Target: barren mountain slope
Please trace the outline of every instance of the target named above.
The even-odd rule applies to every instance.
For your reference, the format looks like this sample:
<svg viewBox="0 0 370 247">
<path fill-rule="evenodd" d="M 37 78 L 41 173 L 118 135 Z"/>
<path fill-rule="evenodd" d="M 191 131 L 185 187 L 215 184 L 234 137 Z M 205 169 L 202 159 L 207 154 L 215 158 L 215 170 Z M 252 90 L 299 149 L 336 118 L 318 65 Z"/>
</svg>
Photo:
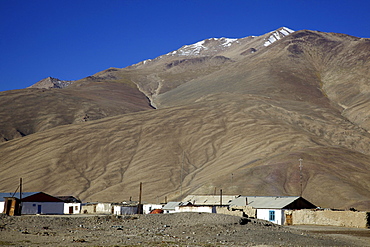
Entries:
<svg viewBox="0 0 370 247">
<path fill-rule="evenodd" d="M 2 124 L 13 131 L 30 134 L 16 126 L 40 127 L 35 134 L 0 143 L 1 170 L 0 191 L 12 191 L 17 187 L 18 177 L 24 177 L 26 191 L 44 191 L 54 194 L 72 194 L 89 201 L 122 201 L 137 197 L 139 183 L 144 182 L 144 201 L 163 201 L 165 195 L 170 200 L 177 200 L 190 193 L 213 193 L 222 187 L 224 194 L 261 195 L 301 195 L 320 207 L 346 208 L 353 207 L 362 210 L 370 210 L 370 170 L 369 97 L 370 66 L 368 58 L 370 53 L 369 40 L 343 35 L 302 30 L 292 33 L 271 44 L 265 45 L 271 38 L 271 34 L 237 40 L 211 39 L 181 48 L 175 52 L 122 69 L 109 69 L 75 82 L 64 89 L 11 91 L 0 96 L 6 111 L 0 111 L 7 119 Z M 303 158 L 302 189 L 300 183 L 299 158 Z M 44 102 L 55 102 L 53 108 L 44 110 Z M 149 108 L 146 96 L 157 110 L 143 111 Z M 81 122 L 77 121 L 85 118 L 95 121 Z"/>
<path fill-rule="evenodd" d="M 62 89 L 27 89 L 1 92 L 0 95 L 0 142 L 27 135 L 62 125 L 94 120 L 110 116 L 151 109 L 148 99 L 138 90 L 134 84 L 105 82 L 104 84 L 97 82 L 91 82 L 83 87 L 74 87 Z"/>
<path fill-rule="evenodd" d="M 222 188 L 225 194 L 264 195 L 300 195 L 298 159 L 303 158 L 303 196 L 315 204 L 324 207 L 369 209 L 370 189 L 369 134 L 354 126 L 338 114 L 305 102 L 277 101 L 265 97 L 225 95 L 222 97 L 218 95 L 192 105 L 124 115 L 86 123 L 59 127 L 0 144 L 0 155 L 2 159 L 0 190 L 7 191 L 17 187 L 18 177 L 24 177 L 24 189 L 35 191 L 41 190 L 54 194 L 73 194 L 86 201 L 119 201 L 128 200 L 130 196 L 137 198 L 139 181 L 144 183 L 143 200 L 148 201 L 163 200 L 165 195 L 170 200 L 179 199 L 181 195 L 181 183 L 183 196 L 189 193 L 213 193 L 216 188 Z"/>
<path fill-rule="evenodd" d="M 213 38 L 200 41 L 194 44 L 184 46 L 174 51 L 151 60 L 150 59 L 128 67 L 120 71 L 122 73 L 130 73 L 130 77 L 147 96 L 152 102 L 153 106 L 158 107 L 155 102 L 158 95 L 168 92 L 187 82 L 194 80 L 203 80 L 203 77 L 223 69 L 229 65 L 231 67 L 236 66 L 237 62 L 256 52 L 266 49 L 269 45 L 295 31 L 283 27 L 260 36 L 251 36 L 239 39 L 219 38 Z M 212 88 L 206 91 L 212 92 Z"/>
<path fill-rule="evenodd" d="M 320 105 L 332 103 L 339 110 L 342 104 L 339 99 L 343 101 L 348 97 L 352 99 L 357 98 L 360 90 L 362 94 L 366 94 L 370 76 L 368 72 L 370 65 L 368 61 L 362 58 L 370 55 L 370 39 L 360 39 L 345 35 L 322 33 L 302 30 L 294 33 L 256 52 L 246 55 L 244 59 L 236 63 L 231 63 L 212 73 L 198 78 L 160 95 L 156 98 L 155 103 L 158 107 L 163 107 L 193 102 L 209 93 L 222 92 L 228 92 L 249 93 L 277 98 L 287 98 L 300 101 L 308 101 Z M 344 86 L 348 95 L 341 95 Z M 342 69 L 346 65 L 346 70 Z"/>
</svg>

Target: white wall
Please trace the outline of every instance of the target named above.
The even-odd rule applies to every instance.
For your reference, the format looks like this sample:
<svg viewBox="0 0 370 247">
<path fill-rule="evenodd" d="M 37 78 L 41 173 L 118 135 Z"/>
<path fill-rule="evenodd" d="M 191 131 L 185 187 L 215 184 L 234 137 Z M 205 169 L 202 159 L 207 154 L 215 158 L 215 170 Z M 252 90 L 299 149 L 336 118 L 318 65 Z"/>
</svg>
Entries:
<svg viewBox="0 0 370 247">
<path fill-rule="evenodd" d="M 113 207 L 113 214 L 116 215 L 121 215 L 121 206 L 115 205 Z"/>
<path fill-rule="evenodd" d="M 143 207 L 143 213 L 145 214 L 149 214 L 152 210 L 157 209 L 162 209 L 163 207 L 163 205 L 159 204 L 144 204 Z"/>
<path fill-rule="evenodd" d="M 63 214 L 64 212 L 64 202 L 22 202 L 22 214 Z M 40 208 L 41 212 L 38 212 Z"/>
<path fill-rule="evenodd" d="M 109 214 L 111 213 L 112 205 L 109 203 L 98 203 L 96 206 L 96 213 L 109 213 Z"/>
<path fill-rule="evenodd" d="M 3 213 L 5 204 L 5 202 L 0 202 L 0 213 Z"/>
<path fill-rule="evenodd" d="M 113 208 L 114 209 L 113 213 L 116 215 L 130 215 L 137 214 L 137 208 L 138 210 L 137 206 L 126 206 L 114 205 Z"/>
<path fill-rule="evenodd" d="M 71 214 L 79 214 L 81 210 L 81 203 L 64 203 L 64 214 L 70 214 L 69 212 L 69 208 L 72 207 L 73 207 L 73 213 Z"/>
<path fill-rule="evenodd" d="M 211 206 L 195 206 L 197 207 L 191 206 L 182 206 L 180 207 L 176 207 L 175 210 L 177 212 L 198 212 L 213 213 L 214 210 L 212 209 L 215 207 Z"/>
<path fill-rule="evenodd" d="M 164 214 L 169 213 L 176 213 L 176 211 L 174 210 L 164 210 L 163 214 L 164 212 Z"/>
<path fill-rule="evenodd" d="M 276 224 L 283 225 L 285 220 L 285 216 L 283 210 L 279 209 L 257 209 L 257 218 L 260 219 L 264 220 L 269 221 L 270 211 L 274 211 L 275 213 L 275 219 L 274 221 L 270 221 Z"/>
</svg>

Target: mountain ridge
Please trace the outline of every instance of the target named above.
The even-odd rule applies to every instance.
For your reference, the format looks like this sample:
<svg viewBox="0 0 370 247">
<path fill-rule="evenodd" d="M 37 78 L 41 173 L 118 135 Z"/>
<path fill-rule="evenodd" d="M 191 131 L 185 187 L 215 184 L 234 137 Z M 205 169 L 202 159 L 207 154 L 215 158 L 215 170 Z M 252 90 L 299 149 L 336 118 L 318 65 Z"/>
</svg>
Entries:
<svg viewBox="0 0 370 247">
<path fill-rule="evenodd" d="M 253 38 L 259 37 L 263 37 L 264 43 L 259 45 L 259 47 L 263 46 L 267 46 L 280 39 L 294 32 L 294 31 L 286 27 L 282 27 L 275 30 L 260 36 L 248 36 L 244 38 L 227 38 L 223 37 L 219 38 L 210 38 L 203 40 L 197 42 L 189 45 L 185 45 L 176 50 L 175 50 L 163 55 L 161 55 L 153 59 L 148 59 L 132 65 L 131 65 L 126 68 L 141 66 L 139 65 L 144 65 L 151 61 L 160 59 L 164 56 L 180 56 L 189 57 L 201 55 L 202 56 L 214 56 L 218 53 L 229 47 L 235 43 L 239 43 L 243 40 L 247 40 Z M 51 77 L 48 77 L 28 87 L 29 88 L 62 88 L 66 87 L 75 82 L 80 80 L 70 81 L 66 81 Z M 203 46 L 204 43 L 215 43 L 217 44 L 210 47 Z M 115 70 L 118 68 L 110 68 L 104 71 Z M 87 78 L 91 77 L 94 78 L 94 74 L 93 76 L 88 76 Z M 209 52 L 204 54 L 204 51 Z M 251 51 L 255 52 L 256 50 Z"/>
</svg>

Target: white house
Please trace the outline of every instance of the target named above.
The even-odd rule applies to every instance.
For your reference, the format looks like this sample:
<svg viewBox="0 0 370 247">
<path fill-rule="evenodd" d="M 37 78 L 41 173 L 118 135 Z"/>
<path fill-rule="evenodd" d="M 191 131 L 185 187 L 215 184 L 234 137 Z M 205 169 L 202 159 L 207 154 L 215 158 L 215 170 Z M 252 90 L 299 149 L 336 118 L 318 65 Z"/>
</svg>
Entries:
<svg viewBox="0 0 370 247">
<path fill-rule="evenodd" d="M 256 217 L 254 218 L 270 221 L 276 224 L 282 225 L 285 224 L 285 210 L 303 209 L 307 209 L 316 208 L 313 204 L 301 197 L 283 196 L 279 197 L 269 196 L 240 196 L 234 199 L 230 204 L 230 207 L 237 206 L 248 206 L 252 207 L 256 209 L 256 215 L 250 215 L 250 217 Z"/>
<path fill-rule="evenodd" d="M 55 197 L 50 195 L 43 192 L 22 192 L 22 196 L 20 193 L 0 193 L 0 198 L 3 210 L 2 213 L 5 209 L 4 197 L 9 198 L 17 198 L 21 204 L 21 214 L 61 214 L 80 213 L 80 201 L 75 198 L 71 196 L 67 196 Z"/>
<path fill-rule="evenodd" d="M 24 199 L 22 195 L 22 214 L 74 214 L 80 212 L 80 208 L 81 202 L 77 199 L 71 196 L 65 196 L 55 197 L 47 194 L 43 192 L 37 192 L 37 193 L 24 197 Z"/>
<path fill-rule="evenodd" d="M 66 214 L 79 214 L 81 211 L 81 201 L 78 199 L 72 196 L 57 196 L 57 198 L 62 200 L 64 203 L 64 208 L 63 213 Z"/>
</svg>

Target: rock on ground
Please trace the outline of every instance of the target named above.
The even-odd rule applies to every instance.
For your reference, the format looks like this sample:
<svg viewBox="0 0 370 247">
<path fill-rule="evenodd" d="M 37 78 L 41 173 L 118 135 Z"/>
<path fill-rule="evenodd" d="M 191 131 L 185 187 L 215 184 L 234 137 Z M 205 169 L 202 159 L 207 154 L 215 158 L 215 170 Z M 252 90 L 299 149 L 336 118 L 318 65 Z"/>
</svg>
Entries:
<svg viewBox="0 0 370 247">
<path fill-rule="evenodd" d="M 31 246 L 44 246 L 48 245 L 61 246 L 357 246 L 352 242 L 328 237 L 282 226 L 275 225 L 270 222 L 227 215 L 203 213 L 178 213 L 172 214 L 116 216 L 100 215 L 46 216 L 13 216 L 0 215 L 0 245 Z"/>
</svg>

